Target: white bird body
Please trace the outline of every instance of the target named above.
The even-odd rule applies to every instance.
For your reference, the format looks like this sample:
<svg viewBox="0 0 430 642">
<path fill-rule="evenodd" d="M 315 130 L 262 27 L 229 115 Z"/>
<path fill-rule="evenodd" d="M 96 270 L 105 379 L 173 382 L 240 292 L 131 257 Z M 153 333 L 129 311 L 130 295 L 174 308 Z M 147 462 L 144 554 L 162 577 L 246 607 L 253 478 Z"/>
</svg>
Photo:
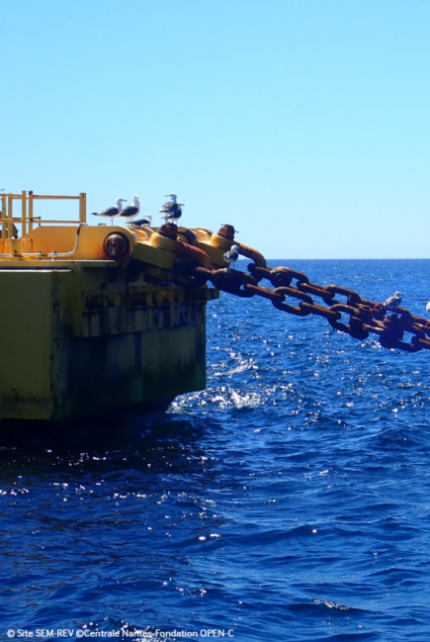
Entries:
<svg viewBox="0 0 430 642">
<path fill-rule="evenodd" d="M 426 311 L 429 312 L 430 312 L 430 302 L 428 303 L 427 303 L 426 307 Z"/>
<path fill-rule="evenodd" d="M 113 218 L 119 216 L 122 210 L 122 202 L 126 202 L 127 199 L 118 198 L 115 202 L 116 202 L 116 206 L 108 208 L 100 212 L 96 213 L 92 213 L 92 215 L 97 216 L 103 217 L 110 218 L 113 225 Z"/>
<path fill-rule="evenodd" d="M 382 305 L 382 307 L 388 310 L 394 310 L 400 306 L 402 302 L 402 294 L 399 292 L 395 292 L 394 296 L 388 298 Z"/>
<path fill-rule="evenodd" d="M 224 252 L 223 258 L 224 260 L 228 265 L 230 267 L 238 260 L 239 256 L 239 252 L 238 247 L 237 245 L 233 245 L 230 250 L 225 253 Z"/>
<path fill-rule="evenodd" d="M 134 196 L 133 199 L 133 204 L 124 208 L 120 214 L 121 218 L 127 218 L 129 223 L 131 219 L 137 216 L 140 210 L 140 207 L 139 196 Z"/>
<path fill-rule="evenodd" d="M 177 203 L 177 196 L 175 193 L 165 194 L 165 197 L 171 197 L 171 200 L 167 202 L 161 207 L 160 212 L 165 214 L 164 218 L 166 221 L 171 220 L 171 221 L 178 220 L 182 215 L 182 207 L 185 204 Z"/>
</svg>

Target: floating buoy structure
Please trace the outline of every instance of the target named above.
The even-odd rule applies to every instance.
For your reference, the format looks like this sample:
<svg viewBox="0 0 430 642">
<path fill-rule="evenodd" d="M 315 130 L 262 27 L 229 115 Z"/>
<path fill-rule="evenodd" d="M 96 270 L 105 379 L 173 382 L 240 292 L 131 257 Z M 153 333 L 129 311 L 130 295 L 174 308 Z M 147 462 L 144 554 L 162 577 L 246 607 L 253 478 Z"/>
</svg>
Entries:
<svg viewBox="0 0 430 642">
<path fill-rule="evenodd" d="M 139 225 L 115 225 L 124 211 L 126 220 L 139 213 L 137 197 L 133 206 L 138 210 L 121 211 L 122 199 L 117 203 L 116 211 L 101 211 L 100 215 L 108 224 L 88 225 L 86 219 L 86 196 L 46 196 L 24 191 L 20 193 L 1 194 L 0 282 L 4 307 L 0 320 L 0 347 L 3 365 L 0 376 L 0 420 L 63 420 L 132 406 L 166 408 L 174 397 L 181 393 L 203 389 L 206 382 L 206 302 L 219 296 L 218 289 L 208 288 L 204 279 L 195 288 L 186 272 L 196 266 L 207 269 L 227 267 L 222 255 L 232 246 L 231 240 L 198 229 L 192 233 L 169 222 L 157 228 L 144 225 L 151 222 L 150 216 Z M 41 214 L 44 200 L 76 199 L 79 209 L 76 220 L 47 219 Z"/>
<path fill-rule="evenodd" d="M 96 213 L 110 223 L 88 225 L 86 219 L 86 196 L 46 196 L 24 191 L 18 194 L 1 192 L 0 281 L 3 309 L 0 319 L 0 348 L 2 356 L 0 375 L 0 420 L 57 421 L 105 413 L 115 409 L 134 407 L 166 409 L 176 395 L 206 388 L 206 303 L 219 297 L 220 290 L 245 298 L 259 296 L 269 299 L 277 309 L 298 316 L 317 315 L 326 319 L 335 330 L 342 331 L 361 341 L 374 332 L 382 346 L 412 352 L 430 348 L 430 320 L 415 316 L 400 306 L 402 300 L 399 292 L 382 304 L 364 300 L 354 291 L 333 285 L 323 287 L 311 282 L 305 274 L 283 267 L 269 269 L 262 253 L 235 240 L 236 229 L 225 223 L 216 234 L 204 228 L 187 228 L 176 225 L 182 212 L 174 194 L 166 195 L 172 198 L 162 209 L 166 222 L 159 227 L 152 226 L 152 216 L 136 219 L 140 211 L 138 196 L 123 218 L 128 225 L 115 225 L 121 218 L 123 199 L 118 199 L 116 207 Z M 41 201 L 75 199 L 80 207 L 75 220 L 49 219 L 34 211 Z M 249 274 L 232 268 L 239 257 L 250 257 Z M 260 281 L 269 280 L 273 288 L 261 287 Z M 346 302 L 339 301 L 336 296 L 346 297 Z M 412 337 L 410 342 L 404 341 L 404 335 Z"/>
</svg>

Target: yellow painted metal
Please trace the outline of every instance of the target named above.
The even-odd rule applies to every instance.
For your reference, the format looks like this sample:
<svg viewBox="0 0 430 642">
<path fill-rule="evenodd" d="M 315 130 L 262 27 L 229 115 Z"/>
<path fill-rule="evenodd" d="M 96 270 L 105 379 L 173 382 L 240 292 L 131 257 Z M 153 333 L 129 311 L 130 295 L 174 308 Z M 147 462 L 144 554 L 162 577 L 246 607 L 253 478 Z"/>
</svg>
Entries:
<svg viewBox="0 0 430 642">
<path fill-rule="evenodd" d="M 258 267 L 266 267 L 267 263 L 263 255 L 253 248 L 240 243 L 233 239 L 228 239 L 220 235 L 212 233 L 208 230 L 201 228 L 197 228 L 193 230 L 197 233 L 198 237 L 197 245 L 208 254 L 213 264 L 218 267 L 224 267 L 228 264 L 223 260 L 223 254 L 230 249 L 233 245 L 237 245 L 240 254 L 252 259 Z"/>
<path fill-rule="evenodd" d="M 139 241 L 135 243 L 132 254 L 132 258 L 150 265 L 170 270 L 172 267 L 176 257 L 176 252 L 163 249 L 155 246 L 148 242 Z M 151 238 L 154 236 L 154 233 Z"/>
<path fill-rule="evenodd" d="M 177 256 L 183 245 L 148 227 L 133 230 L 122 226 L 86 225 L 86 196 L 43 196 L 24 191 L 20 194 L 1 195 L 0 288 L 7 309 L 0 317 L 0 351 L 4 365 L 0 371 L 0 419 L 64 419 L 131 405 L 167 401 L 178 394 L 203 388 L 205 384 L 205 309 L 207 301 L 219 296 L 218 290 L 205 287 L 194 289 L 192 277 L 180 276 L 172 271 Z M 34 200 L 79 200 L 79 215 L 76 221 L 48 220 L 34 215 Z M 198 227 L 196 244 L 207 253 L 214 267 L 224 267 L 223 253 L 235 242 Z M 127 241 L 127 249 L 119 259 L 113 260 L 105 253 L 105 241 L 110 234 L 122 235 Z M 259 266 L 265 258 L 252 248 L 237 243 L 241 253 L 254 259 Z M 21 217 L 13 217 L 14 200 L 21 200 Z M 16 238 L 14 221 L 22 226 L 21 238 Z"/>
<path fill-rule="evenodd" d="M 81 200 L 81 196 L 69 196 L 61 195 L 63 196 L 57 195 L 37 195 L 33 194 L 33 198 L 36 200 Z"/>
<path fill-rule="evenodd" d="M 5 219 L 6 215 L 6 195 L 2 193 L 2 221 Z M 4 242 L 6 238 L 6 226 L 4 222 L 2 222 L 2 234 L 1 237 L 3 241 Z"/>
<path fill-rule="evenodd" d="M 34 217 L 33 222 L 38 225 L 47 224 L 47 225 L 54 224 L 76 224 L 76 219 L 54 219 L 44 220 L 39 217 Z M 12 221 L 22 223 L 22 217 L 13 217 Z M 9 222 L 10 218 L 0 218 L 0 222 Z"/>
<path fill-rule="evenodd" d="M 131 254 L 136 243 L 136 239 L 133 233 L 124 227 L 102 226 L 91 227 L 84 224 L 80 226 L 69 226 L 59 227 L 51 225 L 42 226 L 35 229 L 24 238 L 18 240 L 22 242 L 22 255 L 21 260 L 30 261 L 39 261 L 48 256 L 52 259 L 59 260 L 66 258 L 70 260 L 100 260 L 105 261 L 110 259 L 104 249 L 104 240 L 112 233 L 121 233 L 128 241 L 129 249 L 120 260 L 124 261 Z M 7 238 L 0 247 L 5 252 L 10 251 L 10 244 Z"/>
<path fill-rule="evenodd" d="M 74 248 L 76 240 L 77 226 L 58 227 L 53 225 L 51 226 L 46 225 L 34 229 L 31 236 L 32 240 L 32 253 L 36 254 L 40 252 L 45 255 L 54 251 L 61 253 L 70 252 Z"/>
<path fill-rule="evenodd" d="M 44 257 L 32 260 L 17 259 L 10 256 L 10 243 L 6 239 L 6 248 L 8 251 L 8 257 L 0 261 L 0 274 L 2 269 L 12 268 L 25 270 L 32 269 L 38 269 L 42 268 L 51 269 L 67 268 L 72 269 L 77 269 L 77 266 L 83 266 L 87 269 L 92 268 L 116 268 L 121 267 L 121 263 L 113 260 L 86 260 L 72 261 L 66 258 L 61 259 L 54 256 L 48 257 Z M 23 245 L 29 239 L 23 239 Z"/>
<path fill-rule="evenodd" d="M 148 227 L 132 230 L 124 227 L 103 225 L 86 226 L 86 194 L 81 192 L 79 196 L 60 196 L 38 195 L 24 191 L 20 194 L 2 195 L 2 211 L 0 221 L 2 228 L 0 247 L 0 264 L 10 256 L 19 261 L 41 261 L 47 258 L 57 261 L 66 258 L 72 260 L 110 260 L 104 249 L 105 238 L 110 234 L 119 233 L 126 237 L 129 244 L 129 251 L 122 257 L 120 262 L 124 262 L 130 256 L 140 262 L 168 270 L 172 267 L 178 252 L 183 248 L 176 240 L 167 237 Z M 34 200 L 79 200 L 79 222 L 59 219 L 49 220 L 34 216 Z M 227 266 L 222 255 L 233 246 L 234 241 L 203 228 L 195 228 L 198 237 L 196 245 L 208 255 L 214 267 L 218 268 Z M 257 250 L 236 242 L 242 255 L 250 257 L 260 266 L 266 266 L 265 258 Z M 22 210 L 21 217 L 13 218 L 13 200 L 21 200 Z M 22 224 L 22 239 L 19 243 L 11 242 L 18 232 L 14 221 Z"/>
<path fill-rule="evenodd" d="M 134 231 L 121 226 L 86 226 L 86 195 L 82 192 L 79 197 L 58 196 L 53 197 L 23 192 L 19 195 L 11 194 L 2 196 L 3 209 L 1 221 L 2 225 L 2 241 L 0 245 L 0 263 L 6 260 L 8 255 L 25 262 L 37 261 L 39 263 L 46 258 L 57 261 L 66 258 L 70 260 L 110 260 L 104 249 L 105 238 L 113 233 L 119 233 L 127 238 L 129 249 L 121 259 L 123 263 L 131 254 L 133 259 L 167 269 L 171 268 L 175 259 L 178 246 L 176 241 L 161 236 L 149 228 Z M 62 220 L 45 220 L 34 216 L 34 201 L 43 199 L 79 199 L 79 218 L 80 226 L 74 222 Z M 10 244 L 13 209 L 13 202 L 16 198 L 22 200 L 22 217 L 13 219 L 22 224 L 23 233 L 19 243 Z"/>
<path fill-rule="evenodd" d="M 18 239 L 12 238 L 10 240 L 10 255 L 13 257 L 20 257 L 22 254 L 22 239 Z"/>
<path fill-rule="evenodd" d="M 172 252 L 176 252 L 180 251 L 181 245 L 175 240 L 154 232 L 150 238 L 150 244 L 158 248 Z"/>
<path fill-rule="evenodd" d="M 48 418 L 52 415 L 53 403 L 50 387 L 51 356 L 54 344 L 53 325 L 53 311 L 54 307 L 52 298 L 53 274 L 30 271 L 21 272 L 13 270 L 1 272 L 1 285 L 2 295 L 8 303 L 8 313 L 0 316 L 0 342 L 3 367 L 0 370 L 0 414 L 1 418 L 40 419 Z"/>
<path fill-rule="evenodd" d="M 22 237 L 26 236 L 27 230 L 27 195 L 25 190 L 23 190 L 22 193 L 22 226 L 21 235 Z"/>
<path fill-rule="evenodd" d="M 218 268 L 226 267 L 227 265 L 223 258 L 224 253 L 230 249 L 235 242 L 212 232 L 204 228 L 193 228 L 198 237 L 196 245 L 207 253 L 213 265 Z"/>
<path fill-rule="evenodd" d="M 0 370 L 0 419 L 64 419 L 102 412 L 131 405 L 164 402 L 183 392 L 201 389 L 205 386 L 205 303 L 214 291 L 203 288 L 193 301 L 186 297 L 183 288 L 172 286 L 155 287 L 137 278 L 131 263 L 122 267 L 114 262 L 100 261 L 62 261 L 56 262 L 40 261 L 40 269 L 7 269 L 3 263 L 0 272 L 0 289 L 8 304 L 6 313 L 0 316 L 0 349 L 3 364 Z M 12 258 L 8 263 L 17 265 Z M 145 300 L 150 292 L 150 301 Z"/>
<path fill-rule="evenodd" d="M 86 194 L 84 193 L 80 193 L 79 215 L 79 219 L 81 223 L 85 223 L 86 221 Z"/>
<path fill-rule="evenodd" d="M 8 195 L 8 210 L 7 219 L 8 219 L 6 224 L 7 228 L 7 235 L 9 239 L 12 237 L 13 233 L 13 224 L 12 220 L 13 214 L 13 199 L 12 195 Z"/>
<path fill-rule="evenodd" d="M 218 268 L 221 268 L 226 266 L 223 256 L 226 250 L 215 246 L 209 241 L 199 239 L 196 244 L 199 248 L 205 251 L 208 255 L 213 265 Z"/>
<path fill-rule="evenodd" d="M 210 241 L 211 245 L 218 248 L 223 250 L 223 252 L 228 251 L 234 243 L 234 241 L 226 238 L 226 237 L 213 233 L 211 236 Z"/>
<path fill-rule="evenodd" d="M 133 230 L 137 237 L 143 240 L 147 240 L 151 237 L 154 232 L 150 227 L 143 226 Z"/>
<path fill-rule="evenodd" d="M 34 212 L 33 203 L 33 192 L 29 190 L 29 197 L 28 195 L 29 205 L 29 232 L 30 234 L 33 230 L 33 210 Z"/>
<path fill-rule="evenodd" d="M 26 191 L 22 191 L 20 195 L 11 193 L 2 195 L 2 211 L 0 221 L 2 225 L 2 238 L 4 241 L 8 235 L 10 237 L 16 233 L 11 231 L 17 229 L 13 225 L 13 220 L 22 224 L 21 236 L 25 236 L 33 231 L 34 222 L 41 224 L 62 224 L 75 223 L 75 220 L 69 221 L 62 219 L 51 220 L 47 221 L 38 216 L 34 218 L 34 200 L 79 200 L 79 223 L 86 223 L 86 194 L 81 192 L 79 196 L 62 196 L 36 195 L 30 190 L 27 196 Z M 13 200 L 21 200 L 22 204 L 22 208 L 21 217 L 13 218 Z M 27 200 L 28 202 L 28 231 L 27 228 Z"/>
</svg>

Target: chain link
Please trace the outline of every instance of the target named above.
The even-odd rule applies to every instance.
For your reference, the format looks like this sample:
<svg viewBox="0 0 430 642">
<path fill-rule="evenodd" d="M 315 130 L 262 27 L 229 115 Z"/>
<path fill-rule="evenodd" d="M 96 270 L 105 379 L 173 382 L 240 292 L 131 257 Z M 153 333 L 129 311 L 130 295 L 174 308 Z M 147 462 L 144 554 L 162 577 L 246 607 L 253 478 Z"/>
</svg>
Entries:
<svg viewBox="0 0 430 642">
<path fill-rule="evenodd" d="M 415 352 L 425 348 L 430 350 L 430 321 L 412 314 L 406 309 L 398 307 L 394 313 L 390 313 L 379 303 L 362 299 L 358 293 L 352 290 L 334 285 L 324 287 L 311 282 L 305 274 L 285 267 L 264 268 L 251 263 L 248 267 L 250 274 L 244 273 L 231 269 L 208 270 L 201 267 L 195 268 L 193 274 L 197 285 L 209 281 L 218 289 L 245 298 L 258 296 L 271 300 L 273 305 L 278 309 L 297 316 L 307 316 L 312 314 L 325 318 L 334 329 L 344 332 L 357 339 L 362 340 L 368 338 L 371 333 L 377 336 L 380 344 L 387 348 L 394 348 L 409 352 Z M 269 280 L 274 289 L 263 287 L 258 284 L 264 279 Z M 409 343 L 403 339 L 406 332 L 413 335 Z M 346 303 L 335 299 L 336 295 L 346 297 Z M 298 299 L 298 305 L 292 305 L 287 299 Z M 319 297 L 322 301 L 315 304 L 314 297 Z M 344 316 L 350 317 L 344 323 Z"/>
</svg>

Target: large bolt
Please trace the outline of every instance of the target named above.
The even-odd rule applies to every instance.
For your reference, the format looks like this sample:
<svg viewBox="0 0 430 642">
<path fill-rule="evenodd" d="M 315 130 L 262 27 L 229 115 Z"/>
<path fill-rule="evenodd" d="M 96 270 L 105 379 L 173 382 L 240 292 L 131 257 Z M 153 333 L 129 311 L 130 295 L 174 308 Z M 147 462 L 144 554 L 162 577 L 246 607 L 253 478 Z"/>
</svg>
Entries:
<svg viewBox="0 0 430 642">
<path fill-rule="evenodd" d="M 104 245 L 104 249 L 106 253 L 109 257 L 113 259 L 117 259 L 124 255 L 128 251 L 129 245 L 128 239 L 122 234 L 118 233 L 112 233 L 105 238 Z"/>
</svg>

